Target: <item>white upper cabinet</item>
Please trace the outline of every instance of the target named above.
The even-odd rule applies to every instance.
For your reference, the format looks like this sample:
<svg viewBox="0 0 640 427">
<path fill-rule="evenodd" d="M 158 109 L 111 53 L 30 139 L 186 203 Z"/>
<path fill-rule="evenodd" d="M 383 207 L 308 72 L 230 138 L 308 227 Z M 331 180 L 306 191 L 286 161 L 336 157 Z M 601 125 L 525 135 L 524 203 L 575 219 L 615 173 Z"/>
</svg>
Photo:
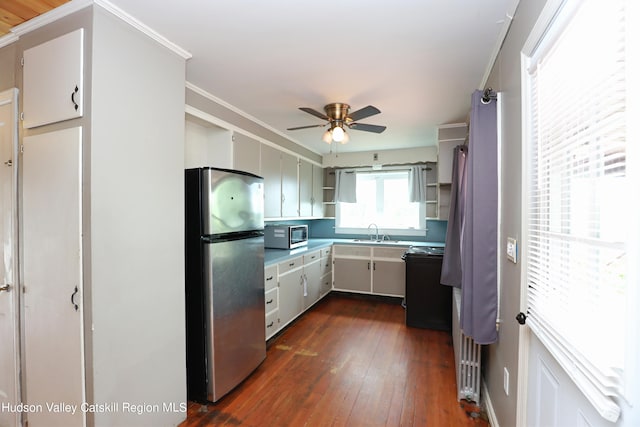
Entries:
<svg viewBox="0 0 640 427">
<path fill-rule="evenodd" d="M 233 168 L 239 170 L 252 173 L 261 176 L 260 165 L 260 143 L 251 138 L 240 133 L 234 132 L 233 137 Z"/>
<path fill-rule="evenodd" d="M 300 159 L 299 166 L 299 215 L 303 217 L 308 217 L 312 216 L 313 200 L 313 165 L 306 161 Z"/>
<path fill-rule="evenodd" d="M 282 194 L 281 185 L 282 179 L 280 163 L 280 151 L 272 147 L 262 144 L 261 149 L 260 167 L 262 175 L 264 179 L 264 214 L 265 218 L 273 218 L 281 216 L 281 206 Z"/>
<path fill-rule="evenodd" d="M 299 216 L 299 207 L 298 178 L 298 158 L 288 153 L 282 152 L 281 157 L 282 185 L 282 206 L 281 211 L 282 217 L 295 217 Z"/>
<path fill-rule="evenodd" d="M 24 51 L 23 84 L 24 128 L 31 128 L 83 116 L 83 29 L 79 29 Z"/>
</svg>

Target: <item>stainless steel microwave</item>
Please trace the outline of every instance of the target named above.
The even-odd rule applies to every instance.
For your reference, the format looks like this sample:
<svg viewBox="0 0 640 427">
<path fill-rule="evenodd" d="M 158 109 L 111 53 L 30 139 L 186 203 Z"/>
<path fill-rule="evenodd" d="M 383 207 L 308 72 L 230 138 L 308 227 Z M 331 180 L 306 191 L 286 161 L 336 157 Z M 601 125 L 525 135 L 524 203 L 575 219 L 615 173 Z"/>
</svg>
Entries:
<svg viewBox="0 0 640 427">
<path fill-rule="evenodd" d="M 286 249 L 291 249 L 303 246 L 308 243 L 308 225 L 287 225 L 281 224 L 279 225 L 265 225 L 265 229 L 264 244 L 265 248 Z"/>
</svg>

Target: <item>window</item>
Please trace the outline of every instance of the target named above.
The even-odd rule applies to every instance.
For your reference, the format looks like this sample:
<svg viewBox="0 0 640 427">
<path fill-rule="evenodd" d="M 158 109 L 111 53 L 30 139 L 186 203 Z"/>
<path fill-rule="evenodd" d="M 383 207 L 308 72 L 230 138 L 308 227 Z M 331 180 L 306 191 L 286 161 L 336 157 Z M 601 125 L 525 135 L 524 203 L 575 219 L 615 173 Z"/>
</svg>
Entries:
<svg viewBox="0 0 640 427">
<path fill-rule="evenodd" d="M 375 223 L 378 228 L 380 235 L 384 234 L 393 235 L 424 235 L 425 210 L 424 203 L 409 203 L 409 170 L 373 171 L 356 171 L 356 203 L 346 203 L 338 202 L 336 208 L 336 233 L 351 234 L 369 234 L 368 226 Z"/>
<path fill-rule="evenodd" d="M 629 366 L 633 333 L 628 326 L 636 321 L 629 302 L 631 286 L 638 271 L 627 255 L 638 240 L 630 237 L 638 228 L 639 216 L 633 210 L 633 195 L 638 192 L 630 176 L 637 173 L 637 162 L 629 159 L 630 144 L 638 142 L 638 134 L 632 135 L 631 120 L 638 120 L 628 109 L 631 92 L 627 55 L 630 50 L 626 24 L 625 0 L 604 2 L 600 1 L 567 2 L 547 32 L 533 43 L 535 47 L 523 62 L 526 83 L 524 89 L 526 134 L 525 139 L 525 265 L 523 271 L 528 288 L 528 324 L 604 418 L 614 422 L 618 417 L 620 409 L 611 397 L 628 397 L 625 369 Z"/>
</svg>

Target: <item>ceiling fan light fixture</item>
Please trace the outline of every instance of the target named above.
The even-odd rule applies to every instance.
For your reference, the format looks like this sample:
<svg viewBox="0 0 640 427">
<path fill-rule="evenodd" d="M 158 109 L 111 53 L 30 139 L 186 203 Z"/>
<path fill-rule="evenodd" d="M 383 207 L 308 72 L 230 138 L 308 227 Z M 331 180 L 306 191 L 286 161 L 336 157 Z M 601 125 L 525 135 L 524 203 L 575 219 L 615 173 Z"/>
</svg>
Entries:
<svg viewBox="0 0 640 427">
<path fill-rule="evenodd" d="M 341 144 L 345 144 L 350 141 L 348 140 L 350 139 L 349 135 L 345 130 L 343 138 L 340 142 Z"/>
<path fill-rule="evenodd" d="M 328 130 L 323 134 L 322 139 L 325 143 L 330 144 L 333 142 L 331 130 Z"/>
<path fill-rule="evenodd" d="M 334 141 L 338 142 L 342 142 L 345 136 L 345 133 L 343 128 L 339 126 L 337 126 L 333 128 L 332 133 L 332 137 Z"/>
</svg>

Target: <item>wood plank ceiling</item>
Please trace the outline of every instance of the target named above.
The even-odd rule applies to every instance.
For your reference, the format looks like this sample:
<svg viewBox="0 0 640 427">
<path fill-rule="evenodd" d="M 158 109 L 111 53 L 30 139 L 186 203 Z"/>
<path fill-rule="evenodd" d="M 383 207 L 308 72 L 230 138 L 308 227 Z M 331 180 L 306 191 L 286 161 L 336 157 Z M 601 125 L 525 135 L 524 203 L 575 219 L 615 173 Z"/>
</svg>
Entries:
<svg viewBox="0 0 640 427">
<path fill-rule="evenodd" d="M 35 17 L 59 6 L 70 0 L 0 0 L 0 36 L 7 34 L 12 28 Z"/>
</svg>

